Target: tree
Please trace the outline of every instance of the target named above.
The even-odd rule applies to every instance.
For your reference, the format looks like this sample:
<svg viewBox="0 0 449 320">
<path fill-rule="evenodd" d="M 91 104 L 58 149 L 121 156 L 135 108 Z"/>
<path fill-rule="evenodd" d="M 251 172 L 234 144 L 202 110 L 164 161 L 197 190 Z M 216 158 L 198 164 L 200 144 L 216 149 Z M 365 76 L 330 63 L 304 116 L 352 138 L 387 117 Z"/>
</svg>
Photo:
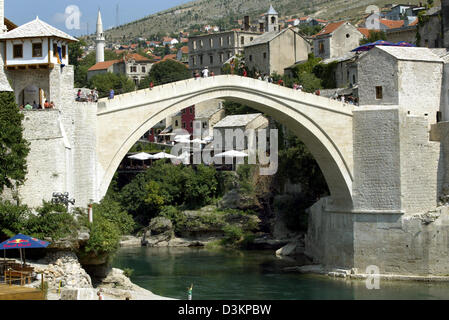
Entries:
<svg viewBox="0 0 449 320">
<path fill-rule="evenodd" d="M 374 42 L 380 40 L 385 40 L 387 39 L 386 34 L 384 31 L 376 31 L 370 30 L 369 33 L 369 37 L 367 38 L 362 38 L 360 41 L 360 45 L 361 45 Z"/>
<path fill-rule="evenodd" d="M 148 77 L 145 78 L 139 87 L 144 88 L 148 88 L 149 83 L 152 82 L 155 86 L 187 79 L 191 77 L 188 68 L 183 64 L 179 62 L 170 59 L 155 64 L 152 68 Z"/>
<path fill-rule="evenodd" d="M 135 90 L 135 85 L 133 81 L 122 74 L 116 74 L 108 72 L 104 74 L 99 74 L 91 78 L 89 82 L 89 88 L 95 88 L 98 90 L 100 98 L 109 96 L 109 90 L 114 88 L 115 94 L 121 94 L 133 91 Z"/>
<path fill-rule="evenodd" d="M 26 159 L 30 150 L 28 142 L 23 137 L 23 132 L 22 121 L 24 116 L 20 111 L 15 101 L 15 96 L 13 92 L 0 92 L 0 178 L 0 194 L 7 188 L 13 189 L 23 184 L 27 173 L 27 168 Z"/>
</svg>

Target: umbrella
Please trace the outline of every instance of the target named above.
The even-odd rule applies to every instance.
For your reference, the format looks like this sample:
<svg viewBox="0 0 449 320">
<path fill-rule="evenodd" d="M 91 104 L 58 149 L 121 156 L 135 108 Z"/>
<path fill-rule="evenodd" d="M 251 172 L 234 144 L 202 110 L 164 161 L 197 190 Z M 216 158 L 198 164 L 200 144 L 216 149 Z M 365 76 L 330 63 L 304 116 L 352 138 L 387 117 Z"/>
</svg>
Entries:
<svg viewBox="0 0 449 320">
<path fill-rule="evenodd" d="M 154 159 L 154 156 L 151 155 L 143 152 L 127 157 L 130 159 L 140 160 L 145 161 L 145 160 Z"/>
<path fill-rule="evenodd" d="M 165 153 L 166 152 L 160 152 L 160 153 L 153 155 L 154 159 L 176 159 L 177 157 L 173 155 Z"/>
<path fill-rule="evenodd" d="M 416 47 L 416 45 L 412 44 L 409 43 L 404 41 L 401 41 L 397 43 L 396 42 L 395 46 L 408 47 Z"/>
<path fill-rule="evenodd" d="M 247 154 L 243 152 L 232 150 L 228 151 L 225 152 L 221 153 L 220 153 L 214 156 L 215 157 L 224 157 L 235 158 L 239 158 L 248 157 L 248 154 Z"/>
<path fill-rule="evenodd" d="M 179 143 L 183 143 L 190 144 L 192 142 L 189 138 L 181 137 L 183 138 L 175 139 L 175 142 Z"/>
<path fill-rule="evenodd" d="M 207 142 L 203 140 L 199 139 L 195 139 L 190 142 L 194 143 L 207 144 Z"/>
<path fill-rule="evenodd" d="M 372 49 L 375 46 L 395 46 L 396 44 L 383 40 L 379 40 L 372 43 L 368 43 L 360 46 L 350 51 L 353 52 L 368 51 Z"/>
<path fill-rule="evenodd" d="M 1 243 L 0 244 L 0 249 L 6 250 L 11 249 L 19 249 L 21 258 L 22 261 L 22 249 L 29 248 L 46 248 L 49 244 L 49 242 L 44 241 L 28 236 L 21 234 L 17 234 L 17 235 Z M 23 263 L 25 263 L 25 256 L 23 259 Z"/>
<path fill-rule="evenodd" d="M 190 142 L 190 135 L 177 135 L 176 137 L 175 135 L 174 141 L 176 142 L 180 142 L 180 140 L 189 140 Z"/>
<path fill-rule="evenodd" d="M 218 157 L 227 158 L 241 158 L 248 157 L 248 154 L 247 154 L 243 152 L 232 150 L 227 151 L 222 153 L 220 153 L 214 156 L 215 157 L 220 158 Z M 234 171 L 234 164 L 233 162 L 232 168 Z"/>
</svg>

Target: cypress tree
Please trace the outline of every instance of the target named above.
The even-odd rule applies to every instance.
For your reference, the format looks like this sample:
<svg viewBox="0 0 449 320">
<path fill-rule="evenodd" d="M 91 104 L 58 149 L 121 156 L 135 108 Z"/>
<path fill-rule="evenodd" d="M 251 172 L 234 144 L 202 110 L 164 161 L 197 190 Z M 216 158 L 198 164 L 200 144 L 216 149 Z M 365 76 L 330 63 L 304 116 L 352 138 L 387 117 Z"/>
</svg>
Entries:
<svg viewBox="0 0 449 320">
<path fill-rule="evenodd" d="M 20 111 L 15 101 L 15 96 L 13 92 L 0 92 L 0 194 L 4 191 L 5 187 L 12 189 L 16 188 L 25 182 L 27 171 L 26 158 L 30 150 L 28 142 L 23 137 L 23 132 L 22 121 L 24 116 Z"/>
</svg>

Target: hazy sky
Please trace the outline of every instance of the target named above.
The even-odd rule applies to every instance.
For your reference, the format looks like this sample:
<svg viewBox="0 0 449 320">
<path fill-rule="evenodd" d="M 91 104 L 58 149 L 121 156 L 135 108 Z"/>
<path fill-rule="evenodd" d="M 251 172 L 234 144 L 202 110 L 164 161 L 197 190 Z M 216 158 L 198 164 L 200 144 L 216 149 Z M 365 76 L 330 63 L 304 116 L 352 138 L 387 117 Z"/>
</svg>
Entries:
<svg viewBox="0 0 449 320">
<path fill-rule="evenodd" d="M 116 25 L 116 6 L 119 5 L 119 17 L 120 25 L 178 5 L 189 2 L 188 0 L 86 0 L 5 0 L 5 16 L 16 24 L 20 25 L 35 19 L 37 15 L 42 20 L 72 35 L 77 36 L 87 34 L 87 25 L 90 34 L 95 31 L 97 12 L 99 7 L 101 9 L 104 28 L 107 29 Z M 69 7 L 68 12 L 74 17 L 73 10 L 73 6 L 78 7 L 81 13 L 80 20 L 80 29 L 76 29 L 77 25 L 75 20 L 70 20 L 69 29 L 66 26 L 66 21 L 68 14 L 65 10 Z"/>
</svg>

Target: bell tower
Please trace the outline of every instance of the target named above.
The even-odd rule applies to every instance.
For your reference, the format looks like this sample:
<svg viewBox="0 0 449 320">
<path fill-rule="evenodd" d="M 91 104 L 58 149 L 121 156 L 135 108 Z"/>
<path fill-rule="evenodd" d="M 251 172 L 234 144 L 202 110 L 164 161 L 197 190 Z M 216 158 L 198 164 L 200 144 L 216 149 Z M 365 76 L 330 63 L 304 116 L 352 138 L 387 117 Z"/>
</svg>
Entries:
<svg viewBox="0 0 449 320">
<path fill-rule="evenodd" d="M 265 26 L 266 26 L 265 30 L 266 32 L 279 31 L 279 19 L 278 14 L 275 10 L 271 4 L 269 10 L 266 14 L 266 21 Z"/>
</svg>

